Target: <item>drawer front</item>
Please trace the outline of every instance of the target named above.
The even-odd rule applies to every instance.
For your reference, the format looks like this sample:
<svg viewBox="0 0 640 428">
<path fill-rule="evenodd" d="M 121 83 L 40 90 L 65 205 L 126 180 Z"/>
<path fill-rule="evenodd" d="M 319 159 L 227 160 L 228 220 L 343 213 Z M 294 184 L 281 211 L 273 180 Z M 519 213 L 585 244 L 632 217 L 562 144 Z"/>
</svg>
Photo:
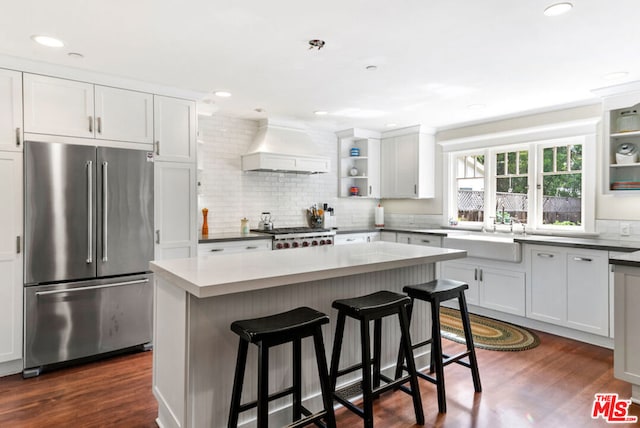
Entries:
<svg viewBox="0 0 640 428">
<path fill-rule="evenodd" d="M 215 243 L 198 244 L 198 254 L 200 255 L 209 254 L 207 255 L 235 253 L 253 251 L 267 251 L 272 249 L 272 241 L 269 239 L 262 240 L 261 238 L 257 240 L 235 241 L 227 241 Z"/>
</svg>

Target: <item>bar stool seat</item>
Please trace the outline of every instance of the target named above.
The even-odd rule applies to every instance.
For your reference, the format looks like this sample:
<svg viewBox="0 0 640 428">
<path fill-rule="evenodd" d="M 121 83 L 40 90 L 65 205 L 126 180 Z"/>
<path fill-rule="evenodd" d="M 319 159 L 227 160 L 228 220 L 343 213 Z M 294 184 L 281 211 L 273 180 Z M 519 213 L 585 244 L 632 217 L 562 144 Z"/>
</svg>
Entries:
<svg viewBox="0 0 640 428">
<path fill-rule="evenodd" d="M 257 407 L 257 427 L 262 428 L 268 427 L 268 402 L 291 394 L 293 394 L 293 423 L 288 427 L 299 427 L 314 423 L 319 426 L 335 427 L 336 425 L 325 351 L 322 335 L 321 326 L 330 322 L 327 315 L 307 307 L 300 307 L 289 311 L 259 318 L 236 321 L 231 324 L 231 330 L 240 336 L 228 426 L 237 428 L 239 413 Z M 322 393 L 324 410 L 314 415 L 302 405 L 302 393 L 301 368 L 302 364 L 301 347 L 301 340 L 307 337 L 313 337 L 317 365 Z M 279 392 L 269 395 L 268 381 L 269 367 L 269 348 L 289 342 L 293 342 L 293 385 Z M 252 402 L 240 404 L 249 342 L 258 346 L 258 399 Z M 319 423 L 323 418 L 326 425 Z"/>
<path fill-rule="evenodd" d="M 417 424 L 424 425 L 424 417 L 416 370 L 413 363 L 411 341 L 409 336 L 407 307 L 410 303 L 410 299 L 404 295 L 387 291 L 381 291 L 360 297 L 337 300 L 332 303 L 332 307 L 338 310 L 338 316 L 331 360 L 330 378 L 334 399 L 364 419 L 365 428 L 373 428 L 373 400 L 386 391 L 399 388 L 412 396 Z M 397 314 L 399 321 L 403 347 L 407 355 L 412 356 L 408 360 L 408 376 L 391 379 L 381 374 L 381 342 L 382 318 Z M 360 363 L 343 369 L 339 369 L 340 357 L 345 324 L 347 316 L 360 321 L 361 348 L 362 358 Z M 337 377 L 362 369 L 362 381 L 336 390 Z M 363 408 L 358 407 L 350 401 L 352 397 L 361 393 L 363 397 Z M 374 343 L 373 357 L 371 356 L 370 321 L 374 321 Z M 406 382 L 410 383 L 410 389 L 403 386 Z M 386 382 L 381 387 L 381 381 Z"/>
<path fill-rule="evenodd" d="M 446 413 L 446 399 L 444 377 L 444 367 L 452 363 L 456 363 L 471 369 L 475 392 L 482 392 L 478 367 L 464 291 L 469 288 L 467 283 L 449 279 L 437 279 L 423 284 L 407 286 L 402 289 L 411 298 L 411 304 L 409 308 L 409 320 L 412 313 L 415 299 L 422 300 L 430 303 L 432 320 L 432 334 L 430 339 L 411 345 L 412 350 L 427 345 L 431 344 L 431 361 L 428 375 L 418 371 L 418 376 L 436 385 L 439 413 Z M 459 308 L 467 350 L 452 356 L 443 354 L 441 341 L 440 310 L 441 302 L 458 298 Z M 405 352 L 402 346 L 399 351 L 398 361 L 396 369 L 396 378 L 401 377 L 402 371 L 408 368 L 404 366 Z M 467 356 L 469 361 L 463 361 Z"/>
</svg>

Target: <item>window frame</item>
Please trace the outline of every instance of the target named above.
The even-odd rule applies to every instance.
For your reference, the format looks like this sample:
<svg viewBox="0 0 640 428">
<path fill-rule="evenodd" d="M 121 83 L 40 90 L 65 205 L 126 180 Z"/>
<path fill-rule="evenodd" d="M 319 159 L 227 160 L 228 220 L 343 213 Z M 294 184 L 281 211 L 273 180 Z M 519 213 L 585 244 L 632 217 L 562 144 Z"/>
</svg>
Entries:
<svg viewBox="0 0 640 428">
<path fill-rule="evenodd" d="M 553 232 L 593 232 L 595 227 L 596 161 L 596 144 L 595 135 L 578 135 L 558 138 L 550 138 L 522 143 L 504 144 L 504 145 L 447 152 L 449 159 L 447 163 L 449 169 L 447 189 L 448 200 L 446 213 L 450 224 L 458 215 L 457 202 L 458 198 L 456 162 L 459 156 L 480 155 L 485 155 L 484 200 L 485 209 L 483 222 L 457 222 L 461 227 L 493 229 L 493 218 L 496 218 L 496 154 L 501 153 L 528 150 L 528 188 L 527 195 L 528 201 L 526 230 L 530 231 Z M 543 148 L 558 146 L 567 146 L 571 144 L 582 144 L 582 164 L 581 225 L 574 226 L 543 224 L 542 208 L 543 196 L 542 186 L 543 180 Z M 497 230 L 511 230 L 512 226 L 497 224 Z M 519 227 L 515 225 L 512 230 L 518 231 Z"/>
</svg>

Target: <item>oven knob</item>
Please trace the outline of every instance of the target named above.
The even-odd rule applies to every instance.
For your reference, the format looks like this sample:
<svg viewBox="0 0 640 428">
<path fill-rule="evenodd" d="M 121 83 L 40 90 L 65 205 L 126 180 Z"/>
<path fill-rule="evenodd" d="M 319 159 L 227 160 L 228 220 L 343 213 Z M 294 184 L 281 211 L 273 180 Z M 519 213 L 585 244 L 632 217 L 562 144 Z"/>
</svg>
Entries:
<svg viewBox="0 0 640 428">
<path fill-rule="evenodd" d="M 281 249 L 283 248 L 283 244 L 281 243 L 277 243 L 276 245 L 276 249 Z"/>
<path fill-rule="evenodd" d="M 323 239 L 319 241 L 319 245 L 325 245 L 325 240 Z"/>
<path fill-rule="evenodd" d="M 331 245 L 332 244 L 332 240 L 331 239 L 327 239 L 326 242 L 327 245 Z"/>
<path fill-rule="evenodd" d="M 303 241 L 302 245 L 303 247 L 307 247 L 309 246 L 309 242 L 307 241 Z"/>
<path fill-rule="evenodd" d="M 314 240 L 313 240 L 311 245 L 313 246 L 317 246 L 318 245 L 318 241 Z"/>
<path fill-rule="evenodd" d="M 297 242 L 293 242 L 292 245 L 293 248 L 297 248 L 299 247 L 299 243 Z"/>
<path fill-rule="evenodd" d="M 287 242 L 286 242 L 283 244 L 284 248 L 290 248 L 290 244 Z"/>
</svg>

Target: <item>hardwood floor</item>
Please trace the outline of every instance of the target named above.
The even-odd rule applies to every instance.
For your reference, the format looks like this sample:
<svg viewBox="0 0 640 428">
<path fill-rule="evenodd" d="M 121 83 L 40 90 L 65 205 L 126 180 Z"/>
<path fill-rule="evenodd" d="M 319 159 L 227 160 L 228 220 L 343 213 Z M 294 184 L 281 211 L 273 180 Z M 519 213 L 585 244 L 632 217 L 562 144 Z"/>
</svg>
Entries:
<svg viewBox="0 0 640 428">
<path fill-rule="evenodd" d="M 590 417 L 594 394 L 606 392 L 618 393 L 621 398 L 628 399 L 631 393 L 630 385 L 614 378 L 612 365 L 613 353 L 609 350 L 539 332 L 542 344 L 533 350 L 521 352 L 501 352 L 477 350 L 483 389 L 482 393 L 475 395 L 469 370 L 457 365 L 445 368 L 448 413 L 438 414 L 434 386 L 424 381 L 420 383 L 427 427 L 475 428 L 522 427 L 601 427 L 610 426 L 602 419 L 594 420 Z M 25 380 L 19 375 L 0 378 L 0 427 L 155 427 L 157 406 L 151 391 L 151 352 L 116 357 L 103 361 L 46 373 L 36 378 Z M 410 396 L 400 392 L 384 394 L 376 403 L 375 426 L 387 428 L 416 427 Z M 343 427 L 358 427 L 363 425 L 359 418 L 344 409 L 337 410 L 338 426 Z M 454 353 L 461 346 L 447 341 L 445 349 Z M 631 414 L 640 416 L 640 406 L 632 405 Z M 632 426 L 638 428 L 640 424 L 615 424 L 619 427 Z"/>
</svg>

